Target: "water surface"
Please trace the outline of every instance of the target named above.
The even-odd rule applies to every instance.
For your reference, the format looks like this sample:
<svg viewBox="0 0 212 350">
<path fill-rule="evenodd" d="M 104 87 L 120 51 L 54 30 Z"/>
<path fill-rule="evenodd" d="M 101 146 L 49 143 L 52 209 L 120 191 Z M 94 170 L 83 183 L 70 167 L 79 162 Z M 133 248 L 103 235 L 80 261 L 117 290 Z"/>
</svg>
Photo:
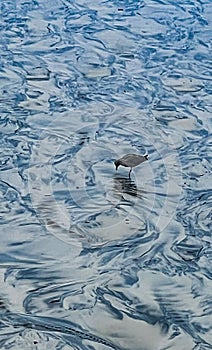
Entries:
<svg viewBox="0 0 212 350">
<path fill-rule="evenodd" d="M 210 271 L 211 255 L 211 135 L 211 10 L 210 1 L 149 1 L 51 0 L 25 1 L 2 0 L 0 16 L 0 121 L 1 129 L 0 188 L 1 192 L 0 261 L 0 345 L 1 349 L 153 350 L 205 350 L 211 348 L 211 275 Z M 134 169 L 130 180 L 126 168 L 115 169 L 113 161 L 127 153 L 149 154 L 149 160 Z"/>
</svg>

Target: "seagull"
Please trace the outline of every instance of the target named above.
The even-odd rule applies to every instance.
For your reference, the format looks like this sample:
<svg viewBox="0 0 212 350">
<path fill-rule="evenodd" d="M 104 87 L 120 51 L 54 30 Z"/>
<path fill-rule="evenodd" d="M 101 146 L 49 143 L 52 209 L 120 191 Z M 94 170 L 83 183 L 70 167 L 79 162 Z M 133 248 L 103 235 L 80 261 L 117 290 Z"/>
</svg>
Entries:
<svg viewBox="0 0 212 350">
<path fill-rule="evenodd" d="M 117 168 L 121 165 L 125 167 L 130 167 L 129 176 L 130 179 L 130 174 L 132 170 L 132 168 L 142 163 L 147 160 L 148 160 L 148 155 L 140 156 L 142 155 L 134 154 L 128 154 L 119 159 L 114 162 L 117 171 L 119 169 Z"/>
</svg>

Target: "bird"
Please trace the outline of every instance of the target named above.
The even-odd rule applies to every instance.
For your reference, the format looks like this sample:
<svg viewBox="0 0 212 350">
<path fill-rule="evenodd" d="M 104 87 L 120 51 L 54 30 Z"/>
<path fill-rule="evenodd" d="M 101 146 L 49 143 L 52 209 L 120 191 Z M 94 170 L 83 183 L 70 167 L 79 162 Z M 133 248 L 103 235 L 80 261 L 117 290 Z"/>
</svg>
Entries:
<svg viewBox="0 0 212 350">
<path fill-rule="evenodd" d="M 125 167 L 130 167 L 129 176 L 130 179 L 130 173 L 131 175 L 132 168 L 142 163 L 147 160 L 148 160 L 148 155 L 144 155 L 132 154 L 127 154 L 122 157 L 114 162 L 117 171 L 119 169 L 117 168 L 121 165 Z"/>
</svg>

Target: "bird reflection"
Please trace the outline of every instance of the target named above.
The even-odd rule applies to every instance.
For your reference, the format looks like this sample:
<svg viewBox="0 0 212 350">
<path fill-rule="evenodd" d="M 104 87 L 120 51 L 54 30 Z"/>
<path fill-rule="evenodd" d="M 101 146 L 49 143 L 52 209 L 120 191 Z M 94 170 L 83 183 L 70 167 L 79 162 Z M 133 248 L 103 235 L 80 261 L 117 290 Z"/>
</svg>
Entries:
<svg viewBox="0 0 212 350">
<path fill-rule="evenodd" d="M 114 190 L 115 194 L 122 194 L 120 195 L 127 194 L 136 197 L 137 195 L 137 187 L 135 183 L 131 178 L 127 177 L 122 177 L 118 176 L 120 177 L 114 177 Z"/>
</svg>

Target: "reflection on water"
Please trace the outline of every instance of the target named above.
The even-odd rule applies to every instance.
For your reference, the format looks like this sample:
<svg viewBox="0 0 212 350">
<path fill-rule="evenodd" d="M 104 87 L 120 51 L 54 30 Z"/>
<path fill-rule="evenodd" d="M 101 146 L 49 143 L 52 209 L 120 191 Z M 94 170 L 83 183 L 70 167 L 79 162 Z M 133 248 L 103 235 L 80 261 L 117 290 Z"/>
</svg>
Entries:
<svg viewBox="0 0 212 350">
<path fill-rule="evenodd" d="M 127 194 L 133 196 L 138 196 L 138 191 L 135 181 L 131 180 L 128 176 L 128 178 L 124 177 L 120 177 L 116 176 L 115 178 L 114 176 L 114 195 L 117 196 L 121 196 L 124 200 L 124 194 Z"/>
<path fill-rule="evenodd" d="M 49 0 L 27 1 L 5 1 L 1 3 L 0 24 L 0 134 L 1 138 L 0 151 L 0 240 L 0 349 L 5 349 L 144 350 L 205 350 L 211 348 L 211 274 L 210 269 L 211 237 L 211 139 L 210 52 L 209 41 L 212 16 L 210 2 L 138 1 Z M 114 160 L 127 153 L 149 154 L 149 161 L 142 167 L 135 167 L 130 180 L 126 167 L 115 171 Z"/>
</svg>

